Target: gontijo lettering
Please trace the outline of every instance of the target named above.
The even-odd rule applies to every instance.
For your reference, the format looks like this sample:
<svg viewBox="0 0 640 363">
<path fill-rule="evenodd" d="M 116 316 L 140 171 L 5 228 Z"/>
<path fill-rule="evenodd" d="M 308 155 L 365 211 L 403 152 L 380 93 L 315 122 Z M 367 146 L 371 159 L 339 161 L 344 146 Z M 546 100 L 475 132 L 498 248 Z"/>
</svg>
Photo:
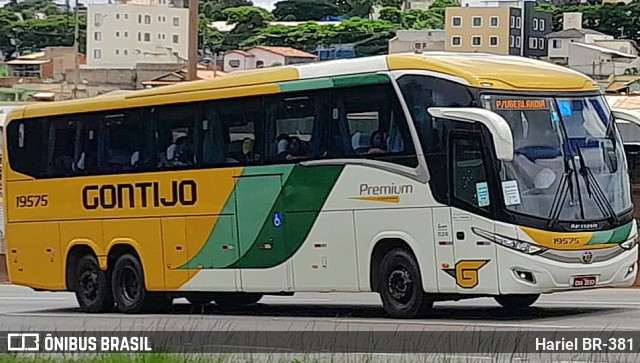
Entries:
<svg viewBox="0 0 640 363">
<path fill-rule="evenodd" d="M 542 99 L 533 99 L 531 100 L 517 99 L 515 100 L 496 100 L 496 108 L 501 109 L 511 109 L 515 110 L 530 109 L 548 109 L 546 100 Z"/>
<path fill-rule="evenodd" d="M 95 185 L 88 185 L 83 188 L 82 193 L 82 203 L 84 208 L 88 210 L 103 209 L 145 208 L 172 207 L 177 205 L 188 206 L 196 204 L 197 200 L 197 183 L 193 180 L 175 180 L 170 183 L 170 188 L 162 187 L 159 182 L 147 182 Z"/>
</svg>

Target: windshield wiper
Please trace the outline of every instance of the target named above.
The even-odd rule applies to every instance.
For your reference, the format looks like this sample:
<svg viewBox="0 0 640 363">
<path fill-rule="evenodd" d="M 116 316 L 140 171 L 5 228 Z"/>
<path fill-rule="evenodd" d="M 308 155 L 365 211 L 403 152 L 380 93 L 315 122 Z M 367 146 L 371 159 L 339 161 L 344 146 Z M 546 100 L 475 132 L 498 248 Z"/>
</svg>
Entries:
<svg viewBox="0 0 640 363">
<path fill-rule="evenodd" d="M 569 192 L 572 201 L 574 199 L 573 188 L 573 173 L 574 173 L 569 164 L 568 157 L 565 156 L 564 161 L 564 166 L 565 168 L 561 180 L 554 196 L 554 199 L 550 210 L 548 226 L 550 228 L 554 227 L 558 222 L 568 193 Z"/>
<path fill-rule="evenodd" d="M 583 177 L 586 189 L 588 194 L 594 201 L 596 205 L 602 214 L 607 216 L 617 224 L 619 219 L 608 199 L 600 187 L 590 168 L 586 164 L 579 145 L 575 145 L 580 165 L 579 174 Z"/>
</svg>

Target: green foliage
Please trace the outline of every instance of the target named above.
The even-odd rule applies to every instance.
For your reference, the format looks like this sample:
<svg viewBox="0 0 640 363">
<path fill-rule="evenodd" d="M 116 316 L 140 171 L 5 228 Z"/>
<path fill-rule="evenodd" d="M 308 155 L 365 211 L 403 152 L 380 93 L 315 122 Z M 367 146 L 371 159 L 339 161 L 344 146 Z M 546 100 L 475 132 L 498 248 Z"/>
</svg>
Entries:
<svg viewBox="0 0 640 363">
<path fill-rule="evenodd" d="M 324 16 L 338 15 L 338 8 L 334 3 L 329 0 L 286 0 L 275 3 L 275 8 L 272 14 L 279 20 L 296 20 L 300 21 L 317 20 L 321 20 Z"/>
<path fill-rule="evenodd" d="M 210 52 L 216 52 L 223 48 L 222 47 L 225 35 L 217 29 L 210 26 L 210 22 L 204 14 L 200 14 L 199 29 L 199 49 L 201 49 Z"/>
<path fill-rule="evenodd" d="M 8 73 L 7 70 L 7 68 L 5 66 L 0 66 L 0 77 L 6 77 Z"/>
<path fill-rule="evenodd" d="M 226 20 L 222 12 L 227 8 L 231 8 L 249 6 L 253 6 L 252 2 L 248 0 L 199 0 L 199 12 L 209 19 L 213 21 L 221 21 Z"/>
<path fill-rule="evenodd" d="M 224 9 L 222 12 L 224 19 L 229 23 L 243 23 L 260 24 L 264 24 L 269 21 L 274 20 L 274 16 L 270 12 L 265 9 L 260 7 L 250 6 L 239 6 L 241 7 L 236 7 Z"/>
<path fill-rule="evenodd" d="M 403 15 L 402 11 L 395 7 L 391 7 L 387 6 L 388 7 L 385 7 L 380 10 L 379 19 L 391 22 L 391 23 L 400 25 L 403 21 Z"/>
</svg>

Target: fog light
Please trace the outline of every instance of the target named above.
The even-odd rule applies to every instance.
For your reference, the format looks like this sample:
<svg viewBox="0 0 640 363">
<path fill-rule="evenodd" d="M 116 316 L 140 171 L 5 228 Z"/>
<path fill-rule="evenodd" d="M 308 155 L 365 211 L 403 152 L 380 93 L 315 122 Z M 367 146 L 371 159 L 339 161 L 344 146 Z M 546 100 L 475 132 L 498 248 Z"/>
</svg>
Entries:
<svg viewBox="0 0 640 363">
<path fill-rule="evenodd" d="M 630 266 L 629 267 L 627 273 L 625 277 L 629 276 L 629 275 L 634 273 L 635 271 L 635 263 Z"/>
<path fill-rule="evenodd" d="M 514 273 L 518 279 L 532 284 L 535 284 L 536 282 L 532 272 L 521 270 L 513 270 Z"/>
</svg>

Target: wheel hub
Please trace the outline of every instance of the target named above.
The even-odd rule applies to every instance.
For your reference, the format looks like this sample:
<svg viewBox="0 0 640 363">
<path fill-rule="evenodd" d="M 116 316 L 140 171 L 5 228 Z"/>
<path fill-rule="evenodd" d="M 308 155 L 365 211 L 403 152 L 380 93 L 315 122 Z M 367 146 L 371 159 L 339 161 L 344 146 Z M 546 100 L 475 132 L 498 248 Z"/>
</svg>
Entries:
<svg viewBox="0 0 640 363">
<path fill-rule="evenodd" d="M 389 277 L 388 282 L 388 290 L 391 296 L 397 301 L 402 302 L 409 299 L 411 295 L 410 288 L 412 284 L 412 278 L 410 273 L 404 268 L 400 268 L 392 272 Z"/>
<path fill-rule="evenodd" d="M 80 280 L 80 290 L 84 299 L 88 301 L 94 301 L 97 299 L 99 286 L 98 285 L 98 274 L 94 271 L 86 271 L 82 276 Z"/>
</svg>

